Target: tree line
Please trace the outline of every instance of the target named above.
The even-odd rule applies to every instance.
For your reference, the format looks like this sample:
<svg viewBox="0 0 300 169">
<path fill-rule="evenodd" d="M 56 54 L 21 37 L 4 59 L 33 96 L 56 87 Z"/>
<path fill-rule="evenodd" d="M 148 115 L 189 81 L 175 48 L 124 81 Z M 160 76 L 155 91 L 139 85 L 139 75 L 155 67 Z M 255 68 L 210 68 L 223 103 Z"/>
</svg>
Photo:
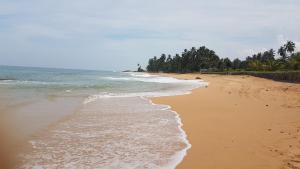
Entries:
<svg viewBox="0 0 300 169">
<path fill-rule="evenodd" d="M 147 69 L 148 72 L 165 72 L 184 73 L 206 71 L 211 72 L 234 71 L 265 71 L 288 70 L 300 70 L 300 52 L 295 52 L 295 43 L 291 41 L 288 41 L 276 51 L 273 49 L 255 54 L 251 56 L 247 56 L 245 60 L 241 60 L 237 58 L 231 61 L 229 58 L 220 58 L 214 51 L 207 48 L 204 45 L 197 49 L 193 47 L 189 50 L 185 49 L 180 56 L 178 53 L 174 56 L 162 54 L 159 58 L 155 56 L 149 59 Z M 276 52 L 278 53 L 280 57 L 275 57 Z"/>
</svg>

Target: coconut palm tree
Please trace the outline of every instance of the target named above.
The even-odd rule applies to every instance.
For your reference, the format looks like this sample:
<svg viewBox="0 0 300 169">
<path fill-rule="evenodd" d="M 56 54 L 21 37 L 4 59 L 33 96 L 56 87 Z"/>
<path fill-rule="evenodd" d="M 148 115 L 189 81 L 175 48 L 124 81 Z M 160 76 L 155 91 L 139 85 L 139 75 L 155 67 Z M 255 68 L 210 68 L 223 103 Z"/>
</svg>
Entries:
<svg viewBox="0 0 300 169">
<path fill-rule="evenodd" d="M 295 50 L 295 43 L 291 41 L 287 41 L 287 42 L 284 46 L 286 51 L 290 53 L 291 55 Z"/>
<path fill-rule="evenodd" d="M 286 60 L 287 58 L 286 48 L 283 46 L 282 46 L 278 49 L 278 53 L 282 58 L 282 60 Z"/>
</svg>

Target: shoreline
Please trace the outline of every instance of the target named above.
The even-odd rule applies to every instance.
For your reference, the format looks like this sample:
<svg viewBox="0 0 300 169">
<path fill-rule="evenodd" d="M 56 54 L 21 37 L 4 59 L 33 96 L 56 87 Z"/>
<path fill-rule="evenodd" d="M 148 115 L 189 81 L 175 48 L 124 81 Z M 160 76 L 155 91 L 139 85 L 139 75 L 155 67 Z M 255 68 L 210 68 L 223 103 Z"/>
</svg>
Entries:
<svg viewBox="0 0 300 169">
<path fill-rule="evenodd" d="M 154 104 L 161 104 L 170 105 L 171 109 L 175 111 L 179 114 L 183 124 L 183 129 L 187 135 L 188 139 L 192 146 L 183 160 L 177 167 L 179 169 L 192 169 L 207 168 L 222 169 L 226 168 L 235 169 L 242 169 L 280 168 L 300 165 L 297 161 L 300 160 L 300 112 L 300 85 L 280 82 L 249 76 L 232 76 L 192 74 L 160 74 L 158 75 L 174 77 L 180 79 L 194 79 L 199 76 L 210 84 L 207 88 L 199 88 L 192 90 L 190 95 L 169 96 L 154 98 L 150 98 Z"/>
<path fill-rule="evenodd" d="M 170 163 L 168 166 L 168 168 L 176 168 L 184 159 L 187 154 L 187 152 L 191 147 L 191 145 L 189 141 L 186 133 L 183 128 L 183 124 L 181 118 L 180 119 L 180 115 L 178 112 L 174 111 L 170 105 L 158 104 L 154 103 L 151 99 L 156 97 L 150 97 L 152 98 L 147 97 L 147 98 L 142 97 L 142 98 L 147 100 L 150 104 L 155 106 L 160 105 L 160 106 L 164 106 L 166 107 L 162 109 L 168 111 L 169 111 L 175 114 L 175 117 L 178 124 L 178 128 L 181 133 L 181 136 L 183 140 L 186 145 L 186 148 L 182 149 L 184 150 L 179 151 L 174 154 L 174 158 Z"/>
</svg>

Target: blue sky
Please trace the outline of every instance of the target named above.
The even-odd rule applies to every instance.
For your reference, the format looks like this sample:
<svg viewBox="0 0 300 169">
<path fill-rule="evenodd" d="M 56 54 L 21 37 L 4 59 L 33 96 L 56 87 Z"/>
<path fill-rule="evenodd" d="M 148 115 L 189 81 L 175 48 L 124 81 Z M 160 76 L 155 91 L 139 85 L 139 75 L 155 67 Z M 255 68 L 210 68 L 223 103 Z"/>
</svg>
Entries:
<svg viewBox="0 0 300 169">
<path fill-rule="evenodd" d="M 272 48 L 276 49 L 287 40 L 294 40 L 297 44 L 297 48 L 300 49 L 300 0 L 294 0 L 180 0 L 45 0 L 0 0 L 0 65 L 13 65 L 34 66 L 113 70 L 134 69 L 138 62 L 145 66 L 149 57 L 158 56 L 162 53 L 173 54 L 182 52 L 184 48 L 198 47 L 204 45 L 211 49 L 215 50 L 220 57 L 243 58 L 256 52 Z"/>
</svg>

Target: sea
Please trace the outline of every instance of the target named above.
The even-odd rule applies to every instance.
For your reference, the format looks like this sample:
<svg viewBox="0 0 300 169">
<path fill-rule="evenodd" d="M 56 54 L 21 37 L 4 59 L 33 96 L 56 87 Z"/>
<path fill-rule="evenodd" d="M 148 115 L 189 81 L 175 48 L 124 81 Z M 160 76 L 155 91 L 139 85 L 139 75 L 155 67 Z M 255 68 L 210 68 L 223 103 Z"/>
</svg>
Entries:
<svg viewBox="0 0 300 169">
<path fill-rule="evenodd" d="M 17 168 L 30 169 L 82 168 L 117 169 L 174 169 L 182 160 L 191 146 L 183 129 L 179 114 L 171 110 L 171 106 L 154 104 L 149 98 L 156 97 L 188 94 L 192 89 L 208 85 L 202 80 L 183 80 L 144 73 L 65 69 L 4 66 L 0 66 L 0 112 L 8 117 L 11 125 L 14 129 L 30 147 L 18 153 L 19 163 Z"/>
</svg>

